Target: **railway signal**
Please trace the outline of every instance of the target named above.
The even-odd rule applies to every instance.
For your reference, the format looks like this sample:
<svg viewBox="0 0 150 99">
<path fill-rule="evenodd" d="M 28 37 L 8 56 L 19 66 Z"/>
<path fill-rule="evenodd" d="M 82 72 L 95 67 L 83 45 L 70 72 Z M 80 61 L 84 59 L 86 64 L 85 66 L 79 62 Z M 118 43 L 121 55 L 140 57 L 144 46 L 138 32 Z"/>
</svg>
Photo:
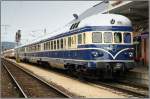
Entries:
<svg viewBox="0 0 150 99">
<path fill-rule="evenodd" d="M 21 30 L 18 30 L 16 33 L 16 38 L 15 36 L 16 40 L 15 38 L 17 45 L 18 48 L 20 42 L 21 36 Z M 20 62 L 19 55 L 19 50 L 17 48 L 17 52 L 16 61 L 19 62 Z"/>
</svg>

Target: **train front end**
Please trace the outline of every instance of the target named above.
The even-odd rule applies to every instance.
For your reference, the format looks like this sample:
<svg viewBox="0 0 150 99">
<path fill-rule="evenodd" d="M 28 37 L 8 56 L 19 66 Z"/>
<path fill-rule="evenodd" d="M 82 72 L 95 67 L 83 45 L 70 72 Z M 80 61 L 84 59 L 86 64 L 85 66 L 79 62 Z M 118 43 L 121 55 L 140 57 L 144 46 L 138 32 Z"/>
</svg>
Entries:
<svg viewBox="0 0 150 99">
<path fill-rule="evenodd" d="M 96 38 L 102 38 L 101 41 L 100 40 L 96 39 L 92 42 L 94 42 L 96 43 L 94 44 L 89 45 L 93 48 L 91 51 L 91 59 L 95 61 L 91 62 L 90 61 L 89 67 L 92 66 L 94 67 L 95 64 L 95 66 L 100 73 L 103 72 L 103 74 L 108 75 L 112 75 L 117 74 L 117 75 L 125 72 L 133 68 L 134 68 L 134 50 L 133 45 L 132 32 L 122 31 L 111 31 L 107 32 L 93 32 L 92 35 L 93 41 L 95 37 Z M 95 44 L 98 42 L 100 43 L 101 42 L 101 44 Z"/>
<path fill-rule="evenodd" d="M 108 15 L 108 18 L 106 15 L 106 20 L 102 20 L 98 22 L 97 23 L 96 26 L 91 26 L 91 30 L 92 30 L 89 35 L 90 35 L 88 39 L 91 37 L 91 44 L 88 44 L 84 45 L 84 48 L 88 49 L 89 53 L 86 55 L 89 55 L 91 62 L 89 62 L 87 66 L 89 70 L 93 71 L 92 70 L 99 75 L 103 76 L 101 77 L 109 76 L 118 75 L 126 72 L 135 67 L 134 62 L 134 56 L 133 37 L 133 31 L 131 23 L 131 21 L 127 18 L 123 16 L 119 15 Z M 97 72 L 94 71 L 95 68 Z M 96 21 L 94 21 L 95 22 L 96 24 Z M 100 26 L 99 24 L 100 22 Z"/>
</svg>

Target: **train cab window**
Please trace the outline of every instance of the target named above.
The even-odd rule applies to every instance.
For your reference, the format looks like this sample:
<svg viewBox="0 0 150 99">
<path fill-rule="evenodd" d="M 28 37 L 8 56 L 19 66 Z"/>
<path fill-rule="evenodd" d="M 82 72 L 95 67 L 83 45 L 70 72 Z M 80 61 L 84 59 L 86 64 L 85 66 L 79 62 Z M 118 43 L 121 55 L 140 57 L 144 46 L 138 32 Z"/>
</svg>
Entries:
<svg viewBox="0 0 150 99">
<path fill-rule="evenodd" d="M 122 34 L 119 32 L 115 32 L 114 35 L 114 42 L 117 43 L 121 43 L 122 41 Z"/>
<path fill-rule="evenodd" d="M 100 32 L 93 32 L 92 35 L 92 42 L 95 43 L 102 43 L 102 33 Z"/>
<path fill-rule="evenodd" d="M 56 39 L 54 42 L 54 50 L 56 50 Z"/>
<path fill-rule="evenodd" d="M 113 35 L 112 37 L 112 32 L 104 32 L 104 36 L 103 34 L 104 39 L 104 43 L 112 43 L 112 39 Z"/>
<path fill-rule="evenodd" d="M 82 34 L 78 34 L 78 44 L 82 44 Z"/>
<path fill-rule="evenodd" d="M 131 33 L 124 33 L 124 43 L 131 43 Z"/>
<path fill-rule="evenodd" d="M 60 40 L 61 49 L 63 49 L 63 39 Z"/>
<path fill-rule="evenodd" d="M 71 47 L 71 37 L 68 37 L 68 47 Z"/>
</svg>

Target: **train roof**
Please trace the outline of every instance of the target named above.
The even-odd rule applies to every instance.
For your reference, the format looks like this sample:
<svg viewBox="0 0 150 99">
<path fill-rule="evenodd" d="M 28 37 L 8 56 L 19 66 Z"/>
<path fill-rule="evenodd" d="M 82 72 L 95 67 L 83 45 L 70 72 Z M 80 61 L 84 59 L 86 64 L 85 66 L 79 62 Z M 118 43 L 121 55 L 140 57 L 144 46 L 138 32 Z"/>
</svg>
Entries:
<svg viewBox="0 0 150 99">
<path fill-rule="evenodd" d="M 54 33 L 51 33 L 45 37 L 43 37 L 29 44 L 23 45 L 19 47 L 30 45 L 39 43 L 47 40 L 54 37 L 55 36 L 62 35 L 68 32 L 70 33 L 71 32 L 78 29 L 88 26 L 126 26 L 131 27 L 132 25 L 130 20 L 126 17 L 122 15 L 116 14 L 97 14 L 93 15 L 82 20 L 80 22 L 77 28 L 75 28 L 71 30 L 70 31 L 70 27 L 74 24 L 76 23 L 70 24 L 60 29 Z"/>
<path fill-rule="evenodd" d="M 126 17 L 122 15 L 116 14 L 98 14 L 91 16 L 84 19 L 83 19 L 79 25 L 79 27 L 88 26 L 132 26 L 131 21 Z M 112 21 L 114 21 L 113 25 L 112 22 Z"/>
</svg>

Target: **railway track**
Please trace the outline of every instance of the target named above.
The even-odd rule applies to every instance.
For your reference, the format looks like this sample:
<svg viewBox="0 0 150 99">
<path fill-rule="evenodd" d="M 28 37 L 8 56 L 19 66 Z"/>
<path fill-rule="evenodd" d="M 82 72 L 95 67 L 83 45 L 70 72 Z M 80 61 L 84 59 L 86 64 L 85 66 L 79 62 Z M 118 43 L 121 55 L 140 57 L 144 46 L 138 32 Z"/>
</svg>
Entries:
<svg viewBox="0 0 150 99">
<path fill-rule="evenodd" d="M 95 81 L 83 80 L 84 79 L 80 80 L 80 81 L 88 84 L 92 86 L 107 90 L 117 94 L 122 95 L 127 97 L 136 98 L 145 98 L 149 97 L 148 95 L 149 93 L 148 88 L 140 87 L 141 86 L 136 86 L 131 84 L 120 82 L 112 81 L 114 82 L 110 81 L 102 81 L 104 82 L 100 81 Z M 76 76 L 70 75 L 69 76 L 66 72 L 58 70 L 59 69 L 53 69 L 51 70 L 50 68 L 51 71 L 61 75 L 72 79 L 79 80 Z M 49 68 L 41 67 L 40 68 L 48 69 Z"/>
<path fill-rule="evenodd" d="M 39 78 L 33 74 L 30 73 L 24 69 L 17 66 L 5 60 L 2 60 L 2 64 L 5 68 L 15 83 L 22 94 L 22 97 L 27 98 L 36 98 L 40 97 L 51 98 L 71 98 L 72 96 L 67 94 L 67 93 L 64 92 L 53 86 Z"/>
<path fill-rule="evenodd" d="M 79 80 L 82 82 L 90 84 L 91 86 L 95 86 L 96 87 L 105 89 L 113 92 L 119 94 L 123 95 L 123 96 L 136 98 L 140 97 L 141 98 L 145 98 L 149 97 L 149 89 L 147 87 L 143 86 L 130 83 L 124 82 L 118 80 L 112 81 L 108 80 L 104 81 L 95 81 L 97 80 L 92 81 L 85 79 L 87 80 L 81 79 L 80 80 L 77 76 L 71 75 L 67 75 L 69 74 L 61 70 L 57 69 L 53 69 L 53 72 L 58 73 L 64 76 L 66 76 L 72 79 Z"/>
<path fill-rule="evenodd" d="M 129 83 L 127 83 L 120 81 L 109 81 L 111 80 L 107 81 L 109 80 L 105 81 L 95 81 L 97 80 L 92 81 L 85 79 L 87 80 L 82 79 L 78 79 L 78 77 L 73 75 L 67 75 L 69 74 L 65 72 L 57 69 L 53 69 L 54 72 L 59 73 L 64 76 L 66 76 L 72 79 L 79 80 L 82 82 L 87 83 L 92 86 L 93 86 L 104 89 L 110 91 L 112 91 L 114 93 L 120 94 L 127 97 L 136 98 L 145 98 L 149 97 L 149 89 L 147 87 L 133 84 Z"/>
<path fill-rule="evenodd" d="M 120 94 L 127 97 L 138 98 L 138 97 L 142 98 L 146 98 L 149 97 L 149 90 L 148 88 L 144 86 L 145 87 L 138 85 L 140 86 L 129 83 L 127 83 L 120 81 L 96 81 L 97 80 L 92 81 L 85 79 L 87 80 L 82 79 L 78 79 L 78 77 L 73 75 L 67 75 L 69 74 L 64 71 L 57 69 L 52 69 L 52 72 L 59 73 L 59 74 L 72 79 L 79 80 L 82 82 L 90 84 L 92 86 L 93 86 L 107 90 L 111 91 L 115 93 Z M 40 68 L 44 68 L 46 67 L 42 67 Z"/>
<path fill-rule="evenodd" d="M 1 97 L 4 98 L 10 98 L 8 97 L 15 98 L 19 98 L 20 96 L 20 98 L 24 97 L 22 93 L 19 89 L 19 88 L 12 78 L 9 73 L 3 65 L 1 65 Z"/>
</svg>

